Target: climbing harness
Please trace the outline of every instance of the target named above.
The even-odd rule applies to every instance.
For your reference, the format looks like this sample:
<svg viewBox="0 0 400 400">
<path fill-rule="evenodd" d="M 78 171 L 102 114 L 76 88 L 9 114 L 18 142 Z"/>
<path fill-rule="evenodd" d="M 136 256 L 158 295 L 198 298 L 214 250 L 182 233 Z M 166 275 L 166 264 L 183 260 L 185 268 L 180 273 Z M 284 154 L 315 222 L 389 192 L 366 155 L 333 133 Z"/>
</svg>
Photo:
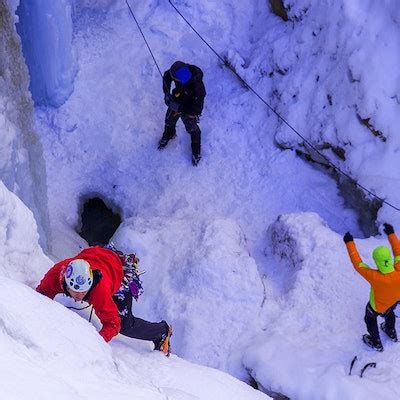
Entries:
<svg viewBox="0 0 400 400">
<path fill-rule="evenodd" d="M 126 292 L 130 292 L 133 298 L 137 301 L 139 297 L 144 291 L 142 283 L 140 276 L 146 272 L 144 271 L 139 272 L 139 268 L 138 266 L 139 260 L 134 253 L 126 254 L 119 250 L 115 246 L 112 242 L 104 247 L 112 251 L 118 255 L 121 261 L 123 267 L 124 275 L 119 290 L 115 294 L 116 297 L 124 297 Z"/>
</svg>

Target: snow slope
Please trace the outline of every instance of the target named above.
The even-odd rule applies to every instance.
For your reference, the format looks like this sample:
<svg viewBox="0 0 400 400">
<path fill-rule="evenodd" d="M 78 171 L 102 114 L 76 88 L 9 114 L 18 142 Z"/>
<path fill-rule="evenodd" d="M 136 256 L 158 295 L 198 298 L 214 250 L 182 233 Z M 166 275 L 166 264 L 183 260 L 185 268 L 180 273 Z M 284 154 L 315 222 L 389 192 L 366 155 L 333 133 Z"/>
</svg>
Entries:
<svg viewBox="0 0 400 400">
<path fill-rule="evenodd" d="M 119 206 L 125 221 L 113 240 L 126 251 L 137 251 L 144 269 L 145 292 L 133 312 L 150 319 L 166 318 L 177 328 L 173 340 L 175 354 L 221 369 L 245 380 L 248 369 L 264 389 L 280 392 L 297 399 L 378 398 L 397 398 L 396 345 L 385 342 L 385 354 L 368 353 L 359 340 L 364 330 L 362 318 L 369 287 L 352 270 L 340 236 L 347 230 L 361 237 L 356 214 L 345 206 L 334 181 L 296 156 L 294 151 L 279 151 L 274 142 L 295 147 L 299 141 L 249 92 L 244 90 L 165 2 L 155 1 L 132 5 L 163 72 L 176 58 L 195 63 L 203 69 L 208 94 L 202 118 L 203 160 L 197 169 L 190 165 L 189 138 L 180 124 L 177 137 L 163 153 L 155 150 L 163 128 L 164 111 L 160 78 L 124 2 L 74 2 L 74 41 L 78 71 L 70 98 L 59 109 L 41 108 L 36 110 L 47 162 L 49 209 L 51 218 L 52 250 L 57 259 L 73 254 L 87 244 L 74 232 L 79 226 L 80 201 L 92 194 L 105 197 Z M 236 3 L 212 0 L 199 2 L 175 1 L 196 26 L 275 107 L 309 138 L 327 147 L 326 154 L 341 163 L 331 148 L 345 149 L 344 167 L 363 183 L 395 202 L 398 196 L 396 172 L 398 145 L 395 133 L 398 78 L 396 71 L 398 14 L 395 1 L 385 2 L 289 0 L 291 21 L 285 23 L 271 13 L 263 0 Z M 172 386 L 171 393 L 178 398 L 205 392 L 173 386 L 171 375 L 159 378 L 160 365 L 149 362 L 158 357 L 144 344 L 134 345 L 119 339 L 110 344 L 123 372 L 138 356 L 159 380 L 156 386 Z M 363 379 L 347 375 L 348 364 L 356 353 L 363 362 L 377 360 L 377 369 L 368 371 Z M 365 259 L 382 237 L 357 241 Z M 397 214 L 384 206 L 379 219 L 397 222 Z M 382 135 L 358 122 L 366 118 Z M 112 372 L 110 358 L 102 360 Z"/>
<path fill-rule="evenodd" d="M 219 371 L 191 364 L 174 356 L 168 359 L 160 353 L 138 347 L 131 343 L 119 342 L 117 338 L 110 347 L 87 321 L 59 304 L 40 295 L 28 287 L 14 281 L 4 278 L 0 283 L 0 347 L 2 355 L 1 371 L 2 397 L 9 399 L 68 399 L 72 397 L 83 399 L 132 399 L 174 399 L 178 400 L 201 399 L 267 399 L 267 396 L 243 383 Z M 10 302 L 15 297 L 18 301 Z"/>
<path fill-rule="evenodd" d="M 255 316 L 263 301 L 263 289 L 254 259 L 248 253 L 243 232 L 235 221 L 225 219 L 207 220 L 168 219 L 155 218 L 151 220 L 133 219 L 127 220 L 119 230 L 112 241 L 123 250 L 135 249 L 140 256 L 141 268 L 146 271 L 143 280 L 146 292 L 134 308 L 136 315 L 151 319 L 156 315 L 173 323 L 174 331 L 174 352 L 185 359 L 227 371 L 246 380 L 248 376 L 241 364 L 242 349 L 251 339 L 255 331 L 259 330 L 259 322 Z"/>
<path fill-rule="evenodd" d="M 103 399 L 167 399 L 181 400 L 198 399 L 267 399 L 267 396 L 230 376 L 217 370 L 192 364 L 173 355 L 168 359 L 159 352 L 153 352 L 150 346 L 138 341 L 116 338 L 108 346 L 97 332 L 94 326 L 64 306 L 41 295 L 32 289 L 51 264 L 50 260 L 43 254 L 38 244 L 38 235 L 32 214 L 15 195 L 10 192 L 0 183 L 0 276 L 0 348 L 2 359 L 0 370 L 2 397 L 12 400 L 39 399 Z M 61 302 L 65 302 L 65 297 L 59 296 Z"/>
<path fill-rule="evenodd" d="M 193 62 L 204 68 L 208 94 L 201 124 L 203 131 L 203 160 L 198 169 L 191 166 L 189 138 L 179 124 L 177 137 L 163 153 L 155 150 L 163 128 L 164 109 L 161 80 L 143 44 L 127 8 L 123 3 L 114 3 L 108 10 L 103 5 L 82 7 L 81 14 L 76 13 L 74 46 L 79 67 L 73 94 L 61 108 L 38 110 L 49 175 L 49 208 L 52 215 L 52 250 L 57 257 L 65 257 L 77 252 L 86 243 L 71 232 L 79 226 L 80 200 L 92 194 L 99 194 L 120 207 L 124 219 L 132 218 L 135 229 L 126 250 L 135 251 L 135 236 L 149 220 L 155 230 L 174 221 L 182 221 L 171 232 L 165 227 L 143 246 L 148 256 L 145 266 L 151 276 L 160 276 L 160 271 L 178 270 L 182 277 L 193 274 L 197 290 L 189 290 L 185 277 L 181 286 L 174 286 L 174 296 L 158 287 L 146 292 L 146 317 L 151 318 L 168 318 L 182 336 L 177 339 L 176 353 L 243 377 L 248 376 L 241 362 L 244 346 L 236 347 L 235 335 L 246 323 L 248 327 L 243 343 L 258 331 L 257 317 L 262 303 L 262 285 L 254 267 L 262 268 L 266 260 L 263 252 L 266 228 L 281 213 L 300 211 L 318 211 L 334 229 L 344 232 L 348 223 L 359 233 L 355 212 L 345 208 L 335 183 L 319 171 L 312 169 L 292 152 L 280 152 L 273 143 L 273 126 L 265 125 L 270 121 L 263 105 L 240 86 L 230 73 L 221 69 L 216 59 L 190 35 L 171 7 L 151 1 L 145 8 L 133 5 L 164 71 L 176 57 Z M 192 12 L 205 17 L 201 25 L 212 37 L 217 38 L 211 26 L 213 11 L 220 10 L 218 25 L 227 47 L 235 51 L 246 47 L 244 42 L 235 42 L 228 33 L 243 29 L 246 33 L 257 10 L 256 4 L 247 7 L 229 8 L 226 4 L 204 3 L 195 5 Z M 244 268 L 239 268 L 231 249 L 233 244 L 222 241 L 223 233 L 215 234 L 219 250 L 209 254 L 209 244 L 201 237 L 213 221 L 228 220 L 227 236 L 234 225 L 240 239 L 240 253 L 251 256 L 249 276 Z M 214 322 L 216 328 L 208 325 L 219 282 L 225 279 L 233 287 L 220 289 L 220 306 Z M 184 300 L 191 295 L 193 305 L 183 319 L 173 311 L 180 312 L 182 299 L 175 292 L 183 291 Z M 230 321 L 231 310 L 241 299 L 250 299 L 243 303 L 243 322 L 236 316 Z M 207 279 L 200 279 L 204 268 L 216 278 L 210 289 L 200 287 L 208 284 Z M 232 322 L 232 335 L 221 341 L 219 335 L 227 330 Z M 237 273 L 225 276 L 230 263 Z M 156 236 L 161 234 L 162 248 L 157 248 Z M 235 297 L 231 293 L 235 287 L 244 288 Z M 232 357 L 227 349 L 233 346 L 237 349 Z M 170 252 L 166 260 L 158 255 Z M 208 340 L 210 344 L 204 348 L 203 340 Z M 196 338 L 205 335 L 198 345 Z M 180 279 L 171 275 L 171 282 Z M 225 228 L 216 224 L 221 233 Z"/>
</svg>

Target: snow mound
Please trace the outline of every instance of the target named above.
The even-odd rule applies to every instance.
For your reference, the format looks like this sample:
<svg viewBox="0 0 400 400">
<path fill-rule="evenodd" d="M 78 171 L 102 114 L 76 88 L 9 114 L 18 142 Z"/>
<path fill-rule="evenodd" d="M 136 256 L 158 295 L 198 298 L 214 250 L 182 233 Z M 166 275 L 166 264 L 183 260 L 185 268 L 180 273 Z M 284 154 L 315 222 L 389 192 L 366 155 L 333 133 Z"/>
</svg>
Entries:
<svg viewBox="0 0 400 400">
<path fill-rule="evenodd" d="M 255 261 L 248 253 L 243 232 L 235 221 L 228 219 L 204 220 L 154 218 L 150 220 L 136 219 L 127 220 L 119 229 L 114 238 L 114 242 L 125 251 L 136 251 L 146 272 L 144 276 L 145 294 L 134 308 L 134 312 L 139 316 L 143 315 L 149 319 L 157 317 L 167 319 L 174 327 L 174 341 L 178 354 L 188 360 L 215 367 L 245 378 L 246 374 L 241 363 L 242 348 L 248 344 L 252 332 L 259 330 L 256 317 L 259 311 L 263 298 L 263 289 Z"/>
<path fill-rule="evenodd" d="M 11 278 L 25 283 L 32 286 L 51 265 L 51 261 L 44 255 L 41 248 L 38 243 L 39 237 L 35 220 L 31 211 L 24 205 L 20 199 L 6 188 L 4 184 L 0 181 L 0 276 Z"/>
<path fill-rule="evenodd" d="M 112 360 L 110 349 L 101 338 L 94 328 L 77 315 L 20 283 L 5 278 L 0 281 L 0 344 L 3 362 L 1 363 L 2 391 L 3 398 L 14 399 L 34 398 L 39 399 L 67 399 L 70 395 L 85 394 L 87 399 L 92 390 L 97 391 L 94 383 L 101 382 L 100 376 L 106 381 L 110 380 L 110 375 L 115 374 L 115 367 Z"/>
<path fill-rule="evenodd" d="M 172 400 L 207 399 L 266 399 L 265 395 L 221 372 L 204 367 L 192 365 L 173 356 L 169 360 L 160 353 L 147 350 L 141 354 L 135 350 L 135 340 L 125 344 L 117 339 L 110 346 L 104 342 L 93 326 L 73 312 L 37 293 L 23 284 L 5 278 L 0 281 L 0 349 L 2 356 L 0 371 L 3 398 L 11 399 L 70 399 L 71 397 L 83 399 L 163 399 L 167 397 Z"/>
</svg>

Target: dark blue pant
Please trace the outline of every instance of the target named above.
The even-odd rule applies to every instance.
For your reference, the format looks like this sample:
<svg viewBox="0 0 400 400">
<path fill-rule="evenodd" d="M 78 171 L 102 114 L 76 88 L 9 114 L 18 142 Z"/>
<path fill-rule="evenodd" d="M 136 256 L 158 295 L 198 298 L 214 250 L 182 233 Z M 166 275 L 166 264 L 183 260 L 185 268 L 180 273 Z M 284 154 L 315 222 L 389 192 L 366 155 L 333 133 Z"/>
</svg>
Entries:
<svg viewBox="0 0 400 400">
<path fill-rule="evenodd" d="M 191 144 L 192 154 L 196 155 L 200 155 L 201 151 L 201 132 L 199 126 L 198 127 L 199 117 L 197 116 L 190 116 L 186 114 L 182 113 L 176 113 L 169 108 L 166 113 L 165 120 L 165 126 L 164 130 L 163 137 L 164 138 L 169 140 L 176 135 L 176 125 L 180 117 L 185 126 L 186 130 L 191 136 Z"/>
<path fill-rule="evenodd" d="M 130 292 L 119 292 L 113 296 L 113 299 L 118 308 L 121 319 L 121 327 L 120 334 L 133 338 L 150 341 L 153 341 L 154 345 L 157 347 L 159 343 L 168 332 L 168 324 L 164 321 L 156 323 L 149 322 L 133 316 L 132 311 L 132 296 Z"/>
<path fill-rule="evenodd" d="M 368 332 L 373 339 L 380 338 L 378 326 L 377 321 L 377 316 L 382 316 L 385 320 L 385 325 L 388 330 L 392 330 L 395 329 L 395 325 L 396 317 L 394 311 L 396 307 L 397 303 L 395 304 L 383 313 L 380 314 L 373 309 L 369 302 L 366 307 L 365 315 L 364 319 L 367 327 Z"/>
</svg>

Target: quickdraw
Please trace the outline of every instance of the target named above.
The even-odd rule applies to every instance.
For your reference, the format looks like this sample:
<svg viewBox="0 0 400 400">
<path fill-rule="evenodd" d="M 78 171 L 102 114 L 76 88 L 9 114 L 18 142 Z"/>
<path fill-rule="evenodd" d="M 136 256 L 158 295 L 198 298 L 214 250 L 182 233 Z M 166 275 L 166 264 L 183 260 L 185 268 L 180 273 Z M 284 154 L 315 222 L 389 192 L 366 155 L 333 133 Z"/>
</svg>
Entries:
<svg viewBox="0 0 400 400">
<path fill-rule="evenodd" d="M 133 298 L 137 301 L 139 297 L 144 291 L 142 282 L 139 276 L 145 273 L 145 271 L 139 272 L 139 259 L 134 253 L 126 254 L 116 248 L 114 244 L 111 243 L 106 246 L 107 249 L 111 250 L 118 255 L 120 259 L 123 266 L 124 275 L 119 292 L 130 292 Z"/>
</svg>

